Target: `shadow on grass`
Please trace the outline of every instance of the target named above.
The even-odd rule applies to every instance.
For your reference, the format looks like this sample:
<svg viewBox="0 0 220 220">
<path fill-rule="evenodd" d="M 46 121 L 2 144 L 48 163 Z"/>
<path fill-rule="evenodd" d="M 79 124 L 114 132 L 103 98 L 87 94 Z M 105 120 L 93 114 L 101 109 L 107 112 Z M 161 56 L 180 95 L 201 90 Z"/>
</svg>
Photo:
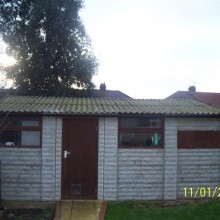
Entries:
<svg viewBox="0 0 220 220">
<path fill-rule="evenodd" d="M 3 202 L 4 212 L 4 216 L 3 220 L 11 219 L 16 220 L 49 220 L 53 219 L 55 212 L 56 207 L 56 203 L 54 202 L 31 201 L 20 201 L 6 200 L 4 201 Z"/>
<path fill-rule="evenodd" d="M 55 211 L 56 210 L 51 208 L 47 208 L 45 209 L 9 209 L 4 212 L 4 215 L 3 220 L 7 220 L 11 219 L 16 220 L 52 220 L 54 216 Z"/>
</svg>

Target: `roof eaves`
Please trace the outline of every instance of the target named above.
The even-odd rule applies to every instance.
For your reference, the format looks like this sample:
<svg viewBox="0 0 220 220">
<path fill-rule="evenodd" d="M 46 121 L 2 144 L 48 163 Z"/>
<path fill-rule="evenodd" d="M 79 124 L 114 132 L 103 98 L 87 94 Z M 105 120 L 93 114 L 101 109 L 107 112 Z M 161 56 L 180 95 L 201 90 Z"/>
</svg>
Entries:
<svg viewBox="0 0 220 220">
<path fill-rule="evenodd" d="M 66 117 L 64 116 L 69 117 L 75 116 L 78 117 L 86 117 L 84 116 L 89 117 L 116 117 L 120 114 L 116 113 L 78 113 L 80 112 L 76 113 L 67 112 L 59 113 L 55 113 L 55 112 L 53 113 L 45 112 L 41 114 L 44 116 L 58 116 L 62 117 L 60 116 Z"/>
</svg>

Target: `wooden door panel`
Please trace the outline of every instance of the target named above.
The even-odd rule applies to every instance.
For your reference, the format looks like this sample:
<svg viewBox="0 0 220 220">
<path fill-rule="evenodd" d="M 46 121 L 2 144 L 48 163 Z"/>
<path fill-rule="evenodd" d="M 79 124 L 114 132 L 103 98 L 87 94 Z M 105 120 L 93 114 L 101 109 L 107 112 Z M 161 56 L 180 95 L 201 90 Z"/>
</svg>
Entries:
<svg viewBox="0 0 220 220">
<path fill-rule="evenodd" d="M 98 124 L 98 119 L 94 118 L 77 118 L 71 119 L 63 119 L 63 139 L 62 172 L 62 199 L 96 199 L 97 197 L 96 193 L 97 185 L 97 165 L 98 151 L 97 147 L 98 143 L 98 134 L 97 130 Z M 64 159 L 64 150 L 65 150 L 71 153 Z"/>
</svg>

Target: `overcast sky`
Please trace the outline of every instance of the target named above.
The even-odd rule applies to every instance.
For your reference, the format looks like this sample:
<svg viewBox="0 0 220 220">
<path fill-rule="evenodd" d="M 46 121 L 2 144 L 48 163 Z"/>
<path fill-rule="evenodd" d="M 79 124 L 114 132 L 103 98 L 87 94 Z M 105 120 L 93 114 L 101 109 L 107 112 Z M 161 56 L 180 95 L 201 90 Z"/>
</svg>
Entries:
<svg viewBox="0 0 220 220">
<path fill-rule="evenodd" d="M 196 85 L 197 91 L 216 92 L 220 92 L 220 0 L 111 0 L 84 0 L 85 7 L 80 13 L 85 25 L 87 32 L 91 39 L 95 53 L 100 63 L 98 75 L 93 80 L 98 88 L 101 82 L 105 82 L 108 89 L 119 90 L 129 95 L 134 98 L 164 98 L 178 90 L 187 90 L 190 85 Z"/>
</svg>

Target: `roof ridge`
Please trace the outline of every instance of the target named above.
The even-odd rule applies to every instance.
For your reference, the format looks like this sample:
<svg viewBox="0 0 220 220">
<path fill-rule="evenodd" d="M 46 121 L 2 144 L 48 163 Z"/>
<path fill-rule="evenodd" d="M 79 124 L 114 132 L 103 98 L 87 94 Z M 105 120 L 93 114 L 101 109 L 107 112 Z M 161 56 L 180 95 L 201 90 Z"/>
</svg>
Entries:
<svg viewBox="0 0 220 220">
<path fill-rule="evenodd" d="M 124 98 L 112 97 L 114 98 L 106 97 L 76 97 L 60 96 L 38 96 L 30 95 L 32 96 L 24 95 L 8 95 L 3 97 L 8 97 L 25 98 L 46 98 L 44 99 L 48 98 L 49 100 L 49 98 L 53 99 L 51 98 L 58 99 L 88 99 L 105 100 L 127 100 L 131 101 L 131 100 L 135 101 L 135 100 L 139 101 L 142 100 L 140 101 L 150 100 L 154 101 L 155 100 L 163 100 L 165 99 L 154 98 L 156 99 L 152 98 L 148 99 L 149 98 L 145 99 L 141 99 L 129 98 Z"/>
</svg>

